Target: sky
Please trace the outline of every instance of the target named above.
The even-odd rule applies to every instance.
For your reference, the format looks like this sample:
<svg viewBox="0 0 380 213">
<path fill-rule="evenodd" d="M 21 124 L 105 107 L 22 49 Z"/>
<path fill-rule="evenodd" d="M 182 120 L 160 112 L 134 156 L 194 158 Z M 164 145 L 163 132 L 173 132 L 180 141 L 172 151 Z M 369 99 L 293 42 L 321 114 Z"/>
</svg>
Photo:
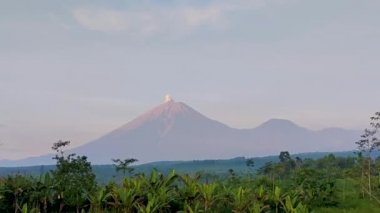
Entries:
<svg viewBox="0 0 380 213">
<path fill-rule="evenodd" d="M 379 110 L 380 48 L 380 1 L 376 0 L 198 0 L 119 0 L 109 1 L 87 0 L 18 0 L 1 0 L 0 8 L 0 158 L 15 159 L 48 153 L 53 143 L 59 140 L 71 140 L 73 146 L 84 144 L 130 121 L 142 113 L 161 103 L 166 94 L 171 94 L 175 100 L 184 102 L 205 115 L 235 128 L 253 128 L 272 118 L 289 119 L 302 126 L 316 130 L 329 127 L 360 129 L 367 127 L 370 115 Z"/>
</svg>

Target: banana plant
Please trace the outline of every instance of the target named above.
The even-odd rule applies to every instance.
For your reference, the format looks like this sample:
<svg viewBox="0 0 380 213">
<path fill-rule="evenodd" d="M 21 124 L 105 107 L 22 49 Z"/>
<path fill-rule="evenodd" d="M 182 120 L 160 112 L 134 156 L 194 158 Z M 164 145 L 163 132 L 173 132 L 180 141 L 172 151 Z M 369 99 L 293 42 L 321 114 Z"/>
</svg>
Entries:
<svg viewBox="0 0 380 213">
<path fill-rule="evenodd" d="M 278 209 L 279 205 L 282 201 L 281 200 L 281 189 L 277 186 L 275 186 L 275 189 L 274 189 L 272 198 L 275 204 L 275 212 L 278 213 Z"/>
<path fill-rule="evenodd" d="M 169 210 L 169 200 L 167 196 L 168 196 L 163 188 L 159 190 L 155 193 L 148 193 L 147 197 L 147 201 L 146 205 L 142 204 L 137 204 L 137 206 L 138 212 L 145 213 L 165 212 L 168 212 Z"/>
<path fill-rule="evenodd" d="M 40 205 L 42 210 L 41 212 L 46 213 L 48 212 L 48 206 L 53 204 L 54 200 L 53 199 L 55 190 L 55 186 L 54 182 L 49 173 L 40 176 L 38 180 L 32 184 L 32 190 L 30 197 L 30 201 L 36 208 L 40 209 Z"/>
<path fill-rule="evenodd" d="M 22 207 L 21 212 L 24 213 L 28 213 L 28 206 L 26 202 Z"/>
<path fill-rule="evenodd" d="M 104 210 L 107 203 L 107 199 L 112 195 L 109 193 L 107 193 L 105 188 L 100 188 L 99 190 L 89 195 L 87 199 L 88 199 L 90 203 L 90 207 L 89 211 L 94 213 L 101 212 Z"/>
<path fill-rule="evenodd" d="M 24 204 L 27 203 L 30 198 L 30 195 L 32 191 L 32 188 L 33 182 L 31 177 L 27 177 L 19 175 L 15 175 L 17 176 L 9 176 L 5 179 L 3 180 L 4 182 L 1 187 L 0 192 L 2 195 L 2 199 L 1 208 L 6 207 L 11 209 L 16 213 L 21 211 Z"/>
<path fill-rule="evenodd" d="M 286 213 L 308 213 L 309 211 L 307 207 L 300 202 L 298 201 L 298 197 L 293 197 L 293 200 L 288 194 L 285 198 L 284 202 L 282 202 L 283 204 L 284 209 Z"/>
<path fill-rule="evenodd" d="M 136 196 L 137 194 L 135 190 L 133 189 L 129 189 L 122 187 L 124 188 L 119 188 L 117 189 L 117 193 L 121 208 L 123 212 L 132 212 L 133 208 L 136 204 L 137 201 Z"/>
<path fill-rule="evenodd" d="M 199 187 L 199 180 L 200 176 L 192 177 L 187 174 L 179 176 L 180 179 L 183 185 L 178 190 L 178 196 L 180 200 L 182 203 L 182 208 L 185 210 L 189 211 L 191 210 L 192 212 L 197 211 L 198 207 L 199 207 L 199 203 L 195 202 L 199 199 L 200 194 Z"/>
<path fill-rule="evenodd" d="M 139 202 L 138 195 L 139 191 L 138 193 L 139 188 L 132 187 L 128 187 L 128 188 L 124 186 L 122 187 L 117 186 L 113 186 L 109 194 L 107 194 L 105 198 L 104 198 L 108 204 L 114 209 L 116 209 L 123 212 L 132 212 L 132 211 L 137 204 L 138 200 Z M 110 198 L 110 201 L 108 201 L 107 202 L 108 198 Z"/>
<path fill-rule="evenodd" d="M 253 193 L 248 189 L 244 188 L 240 186 L 232 191 L 231 196 L 230 203 L 229 201 L 231 208 L 232 206 L 232 212 L 240 213 L 241 212 L 246 212 L 249 208 L 252 202 L 253 198 Z"/>
<path fill-rule="evenodd" d="M 200 203 L 196 203 L 195 205 L 189 205 L 186 203 L 185 202 L 183 210 L 178 211 L 177 213 L 199 213 L 203 212 L 203 210 L 200 205 Z"/>
<path fill-rule="evenodd" d="M 150 175 L 149 179 L 145 178 L 142 180 L 146 180 L 145 184 L 148 188 L 148 190 L 153 191 L 155 191 L 162 187 L 166 187 L 169 191 L 173 186 L 171 185 L 177 180 L 178 176 L 175 172 L 174 169 L 166 178 L 162 173 L 158 173 L 158 171 L 157 170 L 153 170 Z"/>
<path fill-rule="evenodd" d="M 252 190 L 251 193 L 253 193 L 253 197 L 248 208 L 248 212 L 257 213 L 261 213 L 270 210 L 270 205 L 266 204 L 268 201 L 269 197 L 268 193 L 265 189 L 263 185 L 260 185 L 256 190 Z"/>
<path fill-rule="evenodd" d="M 222 199 L 222 194 L 218 193 L 217 190 L 217 186 L 219 186 L 215 183 L 211 183 L 209 184 L 201 184 L 198 186 L 200 193 L 200 199 L 202 203 L 204 211 L 205 212 L 209 212 L 214 208 L 216 208 L 216 203 Z"/>
</svg>

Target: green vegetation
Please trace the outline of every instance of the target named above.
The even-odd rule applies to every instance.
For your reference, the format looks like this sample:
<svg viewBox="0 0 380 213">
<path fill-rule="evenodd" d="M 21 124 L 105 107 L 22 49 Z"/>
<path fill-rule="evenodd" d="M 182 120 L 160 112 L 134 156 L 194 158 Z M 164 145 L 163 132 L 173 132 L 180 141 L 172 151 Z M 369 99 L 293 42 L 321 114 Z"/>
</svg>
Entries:
<svg viewBox="0 0 380 213">
<path fill-rule="evenodd" d="M 279 160 L 278 156 L 268 156 L 264 157 L 257 157 L 251 158 L 254 163 L 253 167 L 247 167 L 247 159 L 243 157 L 239 157 L 231 159 L 219 160 L 203 160 L 181 161 L 166 161 L 135 165 L 126 168 L 132 168 L 133 173 L 138 174 L 142 173 L 149 175 L 152 170 L 155 169 L 164 174 L 168 174 L 173 170 L 180 174 L 195 174 L 201 172 L 217 175 L 225 175 L 228 169 L 233 169 L 235 173 L 243 175 L 249 172 L 255 172 L 269 162 L 275 163 L 280 161 Z M 117 162 L 115 165 L 92 165 L 92 169 L 96 177 L 97 182 L 101 184 L 105 184 L 111 181 L 120 182 L 124 179 L 124 171 L 122 170 L 116 171 Z M 37 177 L 56 168 L 56 165 L 44 165 L 42 166 L 16 167 L 0 167 L 0 177 L 5 177 L 9 175 L 15 175 L 19 174 L 26 175 L 30 175 Z M 321 152 L 296 154 L 290 156 L 295 159 L 299 158 L 302 159 L 319 159 L 331 154 L 333 154 L 338 157 L 353 157 L 356 155 L 352 152 L 339 152 L 329 153 Z M 374 152 L 372 156 L 379 156 L 379 152 Z M 126 170 L 127 177 L 130 174 L 130 170 Z"/>
<path fill-rule="evenodd" d="M 292 158 L 288 152 L 281 152 L 276 162 L 269 162 L 259 168 L 254 172 L 251 168 L 256 165 L 253 159 L 239 162 L 248 169 L 244 172 L 236 172 L 232 169 L 219 174 L 202 172 L 190 174 L 178 174 L 173 171 L 167 174 L 153 170 L 148 174 L 140 173 L 126 177 L 120 182 L 111 181 L 105 184 L 96 183 L 92 168 L 84 156 L 64 155 L 62 148 L 69 143 L 60 141 L 54 145 L 58 153 L 55 158 L 57 162 L 56 169 L 39 177 L 20 175 L 9 176 L 0 180 L 0 212 L 300 212 L 380 212 L 380 205 L 377 200 L 380 195 L 380 159 L 372 160 L 371 164 L 373 169 L 371 174 L 372 184 L 371 195 L 362 191 L 362 156 L 354 157 L 337 157 L 331 154 L 319 159 L 302 159 L 298 157 Z M 133 171 L 127 162 L 125 171 Z"/>
</svg>

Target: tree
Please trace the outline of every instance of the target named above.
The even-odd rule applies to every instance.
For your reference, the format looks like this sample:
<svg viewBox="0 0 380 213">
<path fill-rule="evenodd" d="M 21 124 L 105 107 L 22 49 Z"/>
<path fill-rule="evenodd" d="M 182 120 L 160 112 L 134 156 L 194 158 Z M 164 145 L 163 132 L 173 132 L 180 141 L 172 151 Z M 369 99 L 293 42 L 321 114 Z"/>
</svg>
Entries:
<svg viewBox="0 0 380 213">
<path fill-rule="evenodd" d="M 290 161 L 291 159 L 290 153 L 287 151 L 283 151 L 281 152 L 280 153 L 279 158 L 281 163 L 284 163 Z"/>
<path fill-rule="evenodd" d="M 378 135 L 380 127 L 380 112 L 376 112 L 374 116 L 370 117 L 370 127 L 369 129 L 365 129 L 363 135 L 360 135 L 362 139 L 356 142 L 358 146 L 359 153 L 363 153 L 366 154 L 367 158 L 365 163 L 367 168 L 366 174 L 368 175 L 368 189 L 367 193 L 368 193 L 370 197 L 372 197 L 371 176 L 371 154 L 374 150 L 378 150 L 380 146 L 380 140 L 378 137 Z M 365 170 L 363 165 L 362 164 L 363 171 Z"/>
<path fill-rule="evenodd" d="M 248 172 L 251 174 L 253 173 L 254 169 L 253 169 L 255 165 L 254 159 L 253 158 L 250 158 L 246 159 L 245 163 L 248 168 Z"/>
<path fill-rule="evenodd" d="M 295 162 L 291 157 L 289 152 L 287 151 L 281 151 L 279 157 L 280 162 L 279 166 L 282 168 L 278 168 L 282 171 L 279 171 L 280 176 L 289 175 L 291 170 L 292 170 L 296 167 L 296 163 Z"/>
<path fill-rule="evenodd" d="M 247 167 L 252 168 L 254 167 L 255 163 L 254 164 L 254 159 L 252 158 L 248 158 L 248 160 L 247 158 L 245 162 Z"/>
<path fill-rule="evenodd" d="M 66 156 L 64 152 L 64 147 L 70 144 L 70 141 L 59 141 L 53 145 L 52 149 L 56 151 L 57 153 L 53 159 L 57 160 L 56 169 L 52 173 L 53 178 L 57 185 L 58 192 L 57 197 L 60 202 L 60 206 L 59 211 L 61 212 L 65 205 L 75 207 L 76 211 L 79 212 L 81 207 L 83 206 L 88 196 L 86 195 L 94 191 L 96 187 L 95 176 L 92 170 L 91 164 L 87 160 L 87 156 L 77 156 L 73 153 Z"/>
<path fill-rule="evenodd" d="M 257 171 L 257 174 L 261 175 L 265 175 L 272 183 L 272 187 L 274 191 L 275 185 L 275 176 L 276 166 L 279 164 L 276 164 L 271 161 L 267 162 L 266 162 L 264 166 L 260 167 Z"/>
<path fill-rule="evenodd" d="M 297 168 L 300 168 L 302 166 L 303 162 L 303 161 L 298 155 L 295 159 L 295 163 Z"/>
<path fill-rule="evenodd" d="M 114 165 L 116 169 L 117 172 L 122 171 L 124 176 L 125 176 L 127 172 L 130 173 L 134 171 L 134 168 L 129 166 L 131 164 L 138 161 L 137 159 L 131 158 L 129 159 L 123 159 L 125 160 L 117 159 L 113 159 L 111 160 L 115 163 Z"/>
</svg>

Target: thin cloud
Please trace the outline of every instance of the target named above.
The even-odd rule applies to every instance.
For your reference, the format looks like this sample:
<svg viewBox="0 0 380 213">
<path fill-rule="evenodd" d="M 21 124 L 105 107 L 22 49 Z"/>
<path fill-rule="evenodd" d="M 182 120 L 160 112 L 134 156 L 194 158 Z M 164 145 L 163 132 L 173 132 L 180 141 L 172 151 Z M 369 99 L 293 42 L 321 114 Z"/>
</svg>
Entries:
<svg viewBox="0 0 380 213">
<path fill-rule="evenodd" d="M 228 13 L 239 10 L 248 10 L 261 8 L 266 5 L 264 0 L 251 0 L 245 1 L 239 0 L 231 2 L 226 0 L 220 1 L 212 1 L 207 4 L 199 6 L 190 5 L 174 7 L 148 7 L 144 10 L 136 11 L 132 9 L 128 10 L 97 8 L 81 8 L 73 10 L 72 14 L 77 23 L 87 30 L 112 33 L 117 32 L 125 32 L 135 34 L 139 34 L 147 35 L 165 33 L 187 33 L 196 30 L 200 27 L 207 27 L 215 29 L 223 29 L 226 24 L 224 16 Z"/>
<path fill-rule="evenodd" d="M 77 9 L 73 11 L 73 15 L 76 21 L 84 28 L 88 30 L 111 33 L 120 32 L 125 32 L 135 34 L 156 34 L 166 32 L 182 32 L 195 29 L 201 26 L 216 26 L 221 19 L 222 11 L 216 7 L 212 7 L 208 8 L 192 8 L 169 10 L 164 10 L 133 12 L 112 10 L 108 9 Z"/>
<path fill-rule="evenodd" d="M 100 9 L 95 10 L 91 9 L 77 9 L 73 11 L 73 15 L 77 22 L 85 28 L 91 30 L 105 32 L 116 32 L 123 31 L 128 29 L 129 23 L 128 18 L 125 13 L 116 10 Z"/>
<path fill-rule="evenodd" d="M 184 19 L 187 26 L 193 27 L 197 27 L 203 25 L 211 25 L 215 24 L 219 19 L 220 21 L 222 11 L 220 8 L 214 7 L 209 7 L 211 8 L 201 9 L 192 9 L 194 8 L 184 10 L 180 15 L 182 15 Z"/>
<path fill-rule="evenodd" d="M 124 33 L 148 35 L 171 33 L 186 33 L 191 32 L 200 27 L 209 27 L 214 29 L 221 28 L 218 26 L 223 26 L 223 12 L 226 10 L 218 5 L 211 5 L 204 7 L 190 7 L 168 8 L 157 8 L 147 11 L 133 11 L 110 9 L 94 9 L 82 8 L 73 10 L 72 14 L 77 23 L 85 29 L 102 32 L 124 32 Z"/>
</svg>

